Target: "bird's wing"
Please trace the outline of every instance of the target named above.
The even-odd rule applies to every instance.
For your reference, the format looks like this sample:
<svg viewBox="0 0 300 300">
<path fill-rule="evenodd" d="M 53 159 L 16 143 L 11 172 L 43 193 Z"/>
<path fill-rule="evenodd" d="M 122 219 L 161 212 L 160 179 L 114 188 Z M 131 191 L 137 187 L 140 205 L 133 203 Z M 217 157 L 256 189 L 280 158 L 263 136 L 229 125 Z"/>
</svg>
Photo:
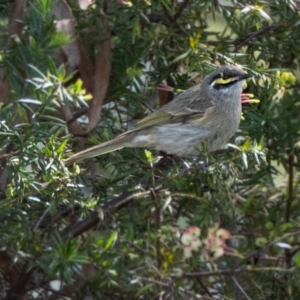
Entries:
<svg viewBox="0 0 300 300">
<path fill-rule="evenodd" d="M 178 96 L 172 101 L 153 113 L 138 122 L 135 127 L 131 130 L 123 134 L 125 134 L 146 129 L 153 126 L 156 126 L 168 123 L 188 123 L 192 122 L 197 123 L 201 123 L 201 119 L 203 119 L 207 113 L 211 112 L 214 107 L 214 103 L 209 99 L 200 99 L 200 86 L 198 85 L 189 89 Z"/>
</svg>

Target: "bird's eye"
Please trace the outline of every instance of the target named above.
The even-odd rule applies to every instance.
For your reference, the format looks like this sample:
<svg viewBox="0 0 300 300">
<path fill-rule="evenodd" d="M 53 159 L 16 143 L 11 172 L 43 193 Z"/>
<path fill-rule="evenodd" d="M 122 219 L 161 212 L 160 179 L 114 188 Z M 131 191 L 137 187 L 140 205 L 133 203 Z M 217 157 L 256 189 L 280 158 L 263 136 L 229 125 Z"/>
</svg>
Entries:
<svg viewBox="0 0 300 300">
<path fill-rule="evenodd" d="M 228 75 L 223 73 L 222 71 L 219 75 L 219 78 L 225 80 L 229 78 L 229 76 Z"/>
</svg>

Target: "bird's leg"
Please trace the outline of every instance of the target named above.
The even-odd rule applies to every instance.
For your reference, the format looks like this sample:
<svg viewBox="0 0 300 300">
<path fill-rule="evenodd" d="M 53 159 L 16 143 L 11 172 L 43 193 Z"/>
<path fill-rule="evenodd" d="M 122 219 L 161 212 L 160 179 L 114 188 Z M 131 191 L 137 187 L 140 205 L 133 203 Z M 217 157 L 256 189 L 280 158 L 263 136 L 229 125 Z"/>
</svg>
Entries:
<svg viewBox="0 0 300 300">
<path fill-rule="evenodd" d="M 160 169 L 168 168 L 168 167 L 172 165 L 176 167 L 177 167 L 177 163 L 182 163 L 184 167 L 183 170 L 178 172 L 179 174 L 179 176 L 181 176 L 190 168 L 192 164 L 191 164 L 186 161 L 181 157 L 175 155 L 167 154 L 167 153 L 163 151 L 159 151 L 159 152 L 161 159 L 156 163 L 156 167 Z"/>
</svg>

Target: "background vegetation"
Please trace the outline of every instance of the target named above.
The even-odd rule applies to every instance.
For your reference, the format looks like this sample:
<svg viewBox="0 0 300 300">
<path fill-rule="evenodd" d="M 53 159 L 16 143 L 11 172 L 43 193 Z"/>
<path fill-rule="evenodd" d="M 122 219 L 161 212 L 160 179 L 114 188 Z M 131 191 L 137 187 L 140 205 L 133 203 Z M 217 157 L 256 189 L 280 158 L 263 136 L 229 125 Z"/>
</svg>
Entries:
<svg viewBox="0 0 300 300">
<path fill-rule="evenodd" d="M 299 169 L 300 97 L 299 90 L 300 34 L 299 1 L 285 0 L 256 1 L 168 0 L 99 0 L 95 1 L 71 0 L 1 1 L 0 136 L 0 294 L 1 299 L 251 299 L 299 299 L 300 242 Z M 246 93 L 252 93 L 261 103 L 244 105 L 240 129 L 227 149 L 213 153 L 200 152 L 198 160 L 180 159 L 141 149 L 126 149 L 66 167 L 63 160 L 73 153 L 112 138 L 128 129 L 138 119 L 172 99 L 177 94 L 199 82 L 217 66 L 229 63 L 242 65 L 256 76 L 247 82 Z"/>
</svg>

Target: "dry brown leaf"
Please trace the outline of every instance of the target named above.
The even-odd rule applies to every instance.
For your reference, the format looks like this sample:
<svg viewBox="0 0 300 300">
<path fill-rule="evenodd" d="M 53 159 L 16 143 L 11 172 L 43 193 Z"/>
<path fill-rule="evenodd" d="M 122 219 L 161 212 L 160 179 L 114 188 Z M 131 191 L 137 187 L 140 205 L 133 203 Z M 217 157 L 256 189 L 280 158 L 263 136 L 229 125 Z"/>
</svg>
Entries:
<svg viewBox="0 0 300 300">
<path fill-rule="evenodd" d="M 92 131 L 98 123 L 100 119 L 102 105 L 108 88 L 111 69 L 111 52 L 110 29 L 103 13 L 102 14 L 103 18 L 100 20 L 103 30 L 97 38 L 103 41 L 98 47 L 94 58 L 95 64 L 94 66 L 89 50 L 90 48 L 90 41 L 86 38 L 81 38 L 79 44 L 76 36 L 72 12 L 65 0 L 59 0 L 53 11 L 57 19 L 57 30 L 61 30 L 69 34 L 73 41 L 70 45 L 65 46 L 63 49 L 64 53 L 67 57 L 71 70 L 75 70 L 79 64 L 79 72 L 85 88 L 87 92 L 93 95 L 93 99 L 89 103 L 88 115 L 89 119 L 89 123 L 87 128 L 87 132 Z M 83 133 L 79 125 L 72 121 L 69 125 L 69 132 L 76 135 L 82 135 Z M 72 114 L 70 110 L 67 106 L 62 106 L 61 111 L 66 121 L 73 119 Z M 81 8 L 86 9 L 93 2 L 86 0 L 88 1 L 78 1 Z"/>
<path fill-rule="evenodd" d="M 62 31 L 69 35 L 70 35 L 72 42 L 69 44 L 62 47 L 62 50 L 66 57 L 68 62 L 68 73 L 69 73 L 77 69 L 80 63 L 80 53 L 74 24 L 74 20 L 72 12 L 65 0 L 58 0 L 57 5 L 53 8 L 52 12 L 56 17 L 56 27 L 58 31 Z M 69 107 L 61 104 L 60 110 L 63 118 L 68 124 L 68 128 L 70 133 L 74 135 L 83 135 L 83 131 L 77 122 L 68 122 L 69 120 L 73 120 L 73 115 Z"/>
<path fill-rule="evenodd" d="M 11 287 L 18 277 L 18 273 L 16 267 L 13 267 L 12 260 L 11 258 L 6 251 L 0 251 L 0 272 L 3 277 L 5 280 L 9 285 L 9 287 Z"/>
<path fill-rule="evenodd" d="M 20 34 L 22 30 L 23 26 L 22 19 L 23 21 L 24 15 L 24 11 L 27 0 L 11 0 L 9 4 L 9 14 L 8 29 L 9 35 L 18 34 Z"/>
<path fill-rule="evenodd" d="M 78 0 L 79 7 L 84 10 L 88 8 L 88 6 L 89 6 L 93 5 L 94 1 L 90 0 Z"/>
<path fill-rule="evenodd" d="M 111 54 L 110 29 L 102 11 L 102 20 L 100 21 L 102 24 L 103 30 L 97 38 L 104 41 L 98 47 L 94 58 L 95 66 L 94 66 L 89 49 L 90 49 L 90 42 L 88 38 L 80 38 L 80 48 L 81 60 L 79 70 L 84 86 L 87 92 L 93 95 L 93 99 L 89 103 L 88 115 L 89 119 L 89 124 L 86 132 L 91 132 L 99 122 L 103 103 L 108 87 L 111 69 Z M 79 7 L 84 10 L 91 6 L 96 6 L 92 0 L 78 0 Z M 92 29 L 86 34 L 91 34 L 92 30 Z"/>
<path fill-rule="evenodd" d="M 89 111 L 88 109 L 89 124 L 87 130 L 89 132 L 91 132 L 99 122 L 103 103 L 108 88 L 111 69 L 111 61 L 112 55 L 111 42 L 110 38 L 111 32 L 106 20 L 105 20 L 103 15 L 102 23 L 103 25 L 103 30 L 101 36 L 103 43 L 98 46 L 98 50 L 96 54 L 95 61 L 95 68 L 93 92 L 93 98 L 90 102 Z"/>
<path fill-rule="evenodd" d="M 168 103 L 169 101 L 169 92 L 167 91 L 158 89 L 159 107 L 160 105 L 160 107 Z"/>
<path fill-rule="evenodd" d="M 72 111 L 71 113 L 70 107 L 63 105 L 61 105 L 60 110 L 64 120 L 65 120 L 68 125 L 68 129 L 70 133 L 76 136 L 82 136 L 84 133 L 81 127 L 75 120 L 72 122 L 67 122 L 74 119 L 73 116 Z"/>
<path fill-rule="evenodd" d="M 79 42 L 80 52 L 81 58 L 79 66 L 79 71 L 83 85 L 87 93 L 92 94 L 93 94 L 93 88 L 94 84 L 93 80 L 94 76 L 94 67 L 89 50 L 89 42 L 88 38 L 79 38 Z"/>
<path fill-rule="evenodd" d="M 17 0 L 13 1 L 10 1 L 9 6 L 8 31 L 10 36 L 16 34 L 20 34 L 22 30 L 23 26 L 22 19 L 23 21 L 24 15 L 24 10 L 26 2 L 26 0 L 21 0 L 15 1 Z M 6 77 L 6 68 L 1 67 L 3 68 L 0 68 L 0 102 L 6 102 L 9 95 L 10 90 L 10 86 Z"/>
<path fill-rule="evenodd" d="M 9 6 L 9 12 L 8 31 L 10 36 L 16 34 L 20 34 L 22 30 L 23 26 L 22 21 L 24 17 L 24 12 L 26 0 L 20 0 L 16 1 L 10 1 Z M 2 67 L 0 69 L 0 102 L 6 103 L 10 92 L 10 85 L 7 78 L 7 72 L 6 68 Z M 6 160 L 0 163 L 0 190 L 5 191 L 7 183 L 8 176 L 6 164 Z M 2 153 L 5 153 L 5 149 Z"/>
<path fill-rule="evenodd" d="M 90 43 L 90 39 L 85 37 L 80 37 L 79 40 L 79 46 L 81 59 L 79 67 L 79 70 L 80 76 L 83 82 L 83 85 L 87 93 L 92 94 L 93 94 L 94 80 L 93 82 L 94 75 L 94 71 L 95 67 L 94 66 L 90 49 L 91 44 Z M 79 7 L 83 10 L 87 9 L 90 6 L 95 7 L 94 1 L 90 0 L 78 0 Z M 87 36 L 94 33 L 92 33 L 93 28 L 91 28 L 85 32 Z"/>
<path fill-rule="evenodd" d="M 70 35 L 71 37 L 71 43 L 62 47 L 62 49 L 68 60 L 69 73 L 70 72 L 75 71 L 78 67 L 80 63 L 80 53 L 77 38 L 76 40 L 76 35 L 75 31 L 74 22 L 72 19 L 65 19 L 57 21 L 56 26 L 58 31 L 63 31 Z"/>
<path fill-rule="evenodd" d="M 0 67 L 0 102 L 6 102 L 10 91 L 10 86 L 7 80 L 6 75 L 6 68 L 2 67 L 1 69 Z"/>
<path fill-rule="evenodd" d="M 67 3 L 63 0 L 59 0 L 57 4 L 53 9 L 52 12 L 56 17 L 56 27 L 58 31 L 62 31 L 69 35 L 71 39 L 71 43 L 62 47 L 62 49 L 67 58 L 69 67 L 68 72 L 71 72 L 77 69 L 80 62 L 80 53 L 74 23 L 74 18 L 71 10 Z"/>
</svg>

